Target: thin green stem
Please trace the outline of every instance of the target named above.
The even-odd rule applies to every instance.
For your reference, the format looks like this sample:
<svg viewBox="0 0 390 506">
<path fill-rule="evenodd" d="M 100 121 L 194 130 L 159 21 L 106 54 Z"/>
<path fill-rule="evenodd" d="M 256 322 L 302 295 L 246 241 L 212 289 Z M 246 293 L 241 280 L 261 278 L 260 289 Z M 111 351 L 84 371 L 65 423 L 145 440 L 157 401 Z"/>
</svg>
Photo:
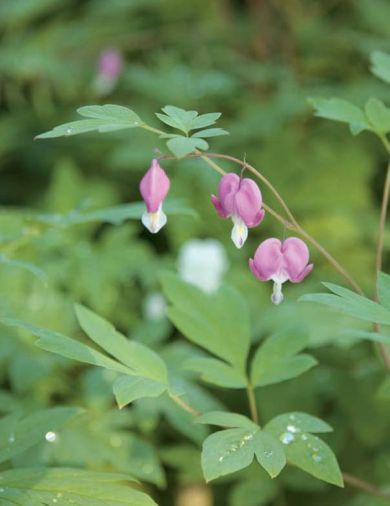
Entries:
<svg viewBox="0 0 390 506">
<path fill-rule="evenodd" d="M 256 399 L 253 386 L 252 385 L 248 383 L 247 388 L 247 392 L 249 404 L 250 411 L 252 420 L 257 424 L 259 423 L 259 419 L 257 406 Z"/>
<path fill-rule="evenodd" d="M 179 396 L 170 393 L 169 397 L 178 405 L 184 410 L 193 416 L 197 416 L 201 415 L 201 413 L 187 403 Z"/>
<path fill-rule="evenodd" d="M 345 482 L 354 487 L 374 496 L 386 499 L 390 499 L 390 493 L 383 492 L 377 487 L 352 475 L 348 473 L 343 472 L 342 475 Z"/>
</svg>

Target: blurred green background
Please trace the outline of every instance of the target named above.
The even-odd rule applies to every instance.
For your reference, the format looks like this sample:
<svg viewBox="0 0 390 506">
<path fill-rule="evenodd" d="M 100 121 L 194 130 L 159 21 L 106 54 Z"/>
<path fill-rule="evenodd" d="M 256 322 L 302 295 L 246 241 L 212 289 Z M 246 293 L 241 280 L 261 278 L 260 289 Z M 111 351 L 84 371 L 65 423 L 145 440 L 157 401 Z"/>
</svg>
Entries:
<svg viewBox="0 0 390 506">
<path fill-rule="evenodd" d="M 116 103 L 130 107 L 152 125 L 159 126 L 154 113 L 167 104 L 202 112 L 223 112 L 219 125 L 231 134 L 211 141 L 211 150 L 245 158 L 263 172 L 281 192 L 303 226 L 338 258 L 368 291 L 373 292 L 374 248 L 380 201 L 387 158 L 378 140 L 366 134 L 353 138 L 345 126 L 314 118 L 306 99 L 311 96 L 342 97 L 360 105 L 372 95 L 389 102 L 389 87 L 369 73 L 369 54 L 374 50 L 390 51 L 390 2 L 386 0 L 89 0 L 1 0 L 0 9 L 0 310 L 73 336 L 80 335 L 73 317 L 72 302 L 82 302 L 110 320 L 128 335 L 154 345 L 177 365 L 188 350 L 164 319 L 152 321 L 145 312 L 145 297 L 159 290 L 157 274 L 162 268 L 175 269 L 181 246 L 192 238 L 216 238 L 224 244 L 230 267 L 225 279 L 242 291 L 251 307 L 256 341 L 275 328 L 281 319 L 304 323 L 320 365 L 297 380 L 264 389 L 258 399 L 264 419 L 290 409 L 318 414 L 336 427 L 330 441 L 344 469 L 372 482 L 387 483 L 390 475 L 389 441 L 390 411 L 387 403 L 374 394 L 383 372 L 369 345 L 355 345 L 340 338 L 337 331 L 347 319 L 295 302 L 300 294 L 320 289 L 321 279 L 343 283 L 315 251 L 311 251 L 316 270 L 303 285 L 286 288 L 286 302 L 279 308 L 269 307 L 270 288 L 255 281 L 246 265 L 260 241 L 271 235 L 282 237 L 285 232 L 270 216 L 252 233 L 244 249 L 237 251 L 230 240 L 230 224 L 217 218 L 209 194 L 215 192 L 219 177 L 198 160 L 163 163 L 172 180 L 172 196 L 185 198 L 201 219 L 173 215 L 158 236 L 149 236 L 137 221 L 118 226 L 91 224 L 65 228 L 26 223 L 19 208 L 61 213 L 77 209 L 104 207 L 139 200 L 138 183 L 157 150 L 165 151 L 164 143 L 150 133 L 136 130 L 33 142 L 35 135 L 76 117 L 75 108 L 88 104 Z M 290 470 L 282 473 L 276 493 L 262 475 L 264 498 L 257 489 L 254 469 L 214 486 L 212 492 L 204 491 L 199 466 L 199 435 L 193 435 L 180 418 L 158 423 L 158 416 L 146 402 L 119 413 L 114 404 L 107 374 L 60 359 L 36 348 L 32 338 L 0 327 L 0 411 L 4 414 L 22 406 L 26 412 L 47 406 L 68 404 L 88 407 L 84 421 L 65 430 L 58 445 L 31 450 L 13 463 L 68 465 L 133 473 L 147 483 L 160 505 L 201 506 L 321 505 L 378 506 L 386 503 L 350 489 L 341 491 Z M 111 91 L 103 95 L 96 87 L 99 57 L 105 49 L 116 49 L 123 56 L 123 68 Z M 209 390 L 193 384 L 212 406 L 219 399 L 232 409 L 244 411 L 248 408 L 241 395 Z M 387 233 L 385 267 L 389 267 L 389 237 Z M 188 486 L 195 487 L 187 499 L 182 489 Z M 264 201 L 274 205 L 271 195 L 264 190 Z M 26 262 L 29 267 L 12 264 L 9 259 Z M 153 461 L 153 473 L 145 463 L 145 458 Z"/>
</svg>

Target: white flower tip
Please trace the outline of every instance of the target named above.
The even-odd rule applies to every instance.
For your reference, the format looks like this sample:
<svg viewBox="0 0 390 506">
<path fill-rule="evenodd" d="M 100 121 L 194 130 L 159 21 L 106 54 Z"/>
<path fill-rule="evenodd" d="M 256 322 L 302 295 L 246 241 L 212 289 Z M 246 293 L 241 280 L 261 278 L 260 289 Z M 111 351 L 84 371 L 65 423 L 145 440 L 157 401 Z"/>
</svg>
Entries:
<svg viewBox="0 0 390 506">
<path fill-rule="evenodd" d="M 239 218 L 234 217 L 233 220 L 234 225 L 232 230 L 231 237 L 233 242 L 238 249 L 242 248 L 248 236 L 248 229 L 244 222 Z"/>
<path fill-rule="evenodd" d="M 145 212 L 143 215 L 141 220 L 143 224 L 150 232 L 154 234 L 160 231 L 163 226 L 167 223 L 167 218 L 165 214 L 160 207 L 157 212 L 151 213 Z"/>
<path fill-rule="evenodd" d="M 283 301 L 284 297 L 282 291 L 282 283 L 280 282 L 274 282 L 273 291 L 272 295 L 271 296 L 271 301 L 276 305 L 278 305 Z"/>
</svg>

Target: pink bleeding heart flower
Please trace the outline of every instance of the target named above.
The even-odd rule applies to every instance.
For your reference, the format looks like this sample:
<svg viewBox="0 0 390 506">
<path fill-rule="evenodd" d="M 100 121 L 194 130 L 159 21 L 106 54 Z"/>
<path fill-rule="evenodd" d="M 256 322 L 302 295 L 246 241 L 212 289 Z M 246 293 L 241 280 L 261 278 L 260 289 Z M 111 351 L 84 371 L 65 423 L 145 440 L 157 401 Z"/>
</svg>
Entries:
<svg viewBox="0 0 390 506">
<path fill-rule="evenodd" d="M 294 237 L 290 237 L 282 242 L 279 239 L 271 238 L 264 241 L 259 245 L 255 253 L 254 258 L 249 260 L 249 265 L 251 270 L 255 277 L 262 281 L 266 281 L 270 280 L 274 281 L 273 293 L 271 299 L 273 303 L 278 304 L 283 301 L 282 284 L 288 280 L 294 283 L 299 283 L 313 270 L 313 264 L 308 264 L 309 258 L 309 251 L 305 242 L 298 238 Z"/>
<path fill-rule="evenodd" d="M 121 54 L 118 50 L 114 49 L 108 49 L 101 52 L 99 60 L 99 65 L 98 72 L 108 78 L 112 79 L 116 79 L 120 74 L 122 69 L 123 63 Z"/>
<path fill-rule="evenodd" d="M 146 211 L 143 215 L 141 220 L 145 227 L 152 233 L 156 233 L 167 223 L 167 218 L 162 209 L 163 202 L 170 188 L 170 181 L 166 173 L 160 166 L 158 160 L 154 159 L 153 158 L 151 166 L 142 179 L 140 183 L 140 192 L 145 203 L 146 207 Z"/>
<path fill-rule="evenodd" d="M 262 197 L 260 189 L 252 179 L 247 178 L 241 179 L 236 173 L 228 173 L 223 176 L 220 182 L 218 190 L 218 197 L 212 194 L 211 199 L 213 204 L 219 215 L 223 218 L 231 218 L 234 224 L 231 235 L 233 241 L 237 248 L 241 248 L 247 239 L 248 233 L 248 229 L 256 226 L 263 220 L 265 212 L 262 208 Z"/>
<path fill-rule="evenodd" d="M 123 69 L 123 59 L 121 53 L 116 49 L 106 49 L 101 52 L 98 62 L 98 70 L 93 85 L 96 92 L 100 95 L 104 96 L 112 92 L 115 87 Z"/>
</svg>

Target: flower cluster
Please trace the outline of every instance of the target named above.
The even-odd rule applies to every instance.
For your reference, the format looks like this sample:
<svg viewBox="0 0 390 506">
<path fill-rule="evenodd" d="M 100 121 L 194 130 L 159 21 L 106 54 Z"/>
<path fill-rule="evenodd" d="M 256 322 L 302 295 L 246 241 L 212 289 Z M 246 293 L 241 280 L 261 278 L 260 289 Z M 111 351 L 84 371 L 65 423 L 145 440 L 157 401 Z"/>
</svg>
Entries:
<svg viewBox="0 0 390 506">
<path fill-rule="evenodd" d="M 282 284 L 288 281 L 299 284 L 311 271 L 314 265 L 309 263 L 309 250 L 303 240 L 291 236 L 282 242 L 276 238 L 269 238 L 262 242 L 255 251 L 254 257 L 249 260 L 249 266 L 254 276 L 261 281 L 273 280 L 274 284 L 271 300 L 275 305 L 283 301 Z M 230 218 L 233 223 L 231 238 L 237 248 L 242 248 L 248 236 L 248 228 L 254 228 L 262 222 L 265 214 L 263 207 L 262 195 L 258 186 L 252 179 L 239 177 L 236 173 L 227 173 L 222 177 L 218 189 L 218 196 L 212 195 L 211 200 L 218 214 L 225 219 Z M 170 188 L 170 181 L 166 173 L 160 166 L 158 160 L 154 159 L 149 169 L 140 182 L 140 191 L 146 206 L 146 211 L 142 217 L 142 222 L 150 232 L 156 233 L 167 223 L 167 218 L 162 209 L 163 202 L 167 195 Z"/>
</svg>

